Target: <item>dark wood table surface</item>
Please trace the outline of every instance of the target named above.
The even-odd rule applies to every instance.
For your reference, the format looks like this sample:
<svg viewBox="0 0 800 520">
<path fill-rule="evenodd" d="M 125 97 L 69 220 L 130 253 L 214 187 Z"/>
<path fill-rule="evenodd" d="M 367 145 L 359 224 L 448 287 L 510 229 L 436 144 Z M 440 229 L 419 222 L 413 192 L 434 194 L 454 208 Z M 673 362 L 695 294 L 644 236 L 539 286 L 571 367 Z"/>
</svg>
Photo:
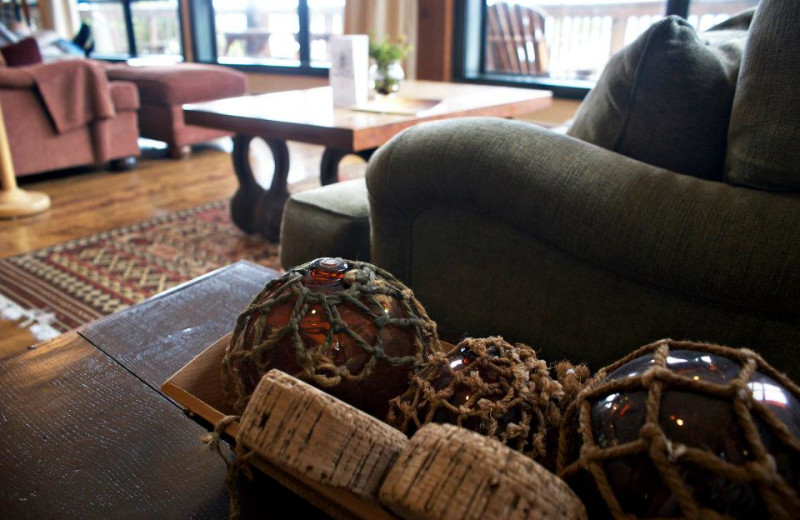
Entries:
<svg viewBox="0 0 800 520">
<path fill-rule="evenodd" d="M 103 318 L 0 362 L 0 518 L 227 518 L 229 513 L 229 500 L 224 484 L 227 468 L 218 455 L 205 449 L 200 439 L 208 430 L 187 416 L 179 406 L 159 391 L 161 384 L 202 350 L 233 329 L 237 315 L 277 272 L 246 262 L 238 262 L 185 284 L 118 313 Z M 242 481 L 243 517 L 275 516 L 279 503 L 305 517 L 323 517 L 320 511 L 260 474 L 253 483 Z"/>
<path fill-rule="evenodd" d="M 274 240 L 278 238 L 284 202 L 289 195 L 287 187 L 289 156 L 286 141 L 297 141 L 325 146 L 320 167 L 320 181 L 322 185 L 338 182 L 338 164 L 345 155 L 356 154 L 368 159 L 373 151 L 401 131 L 421 122 L 468 116 L 484 116 L 508 118 L 530 113 L 548 107 L 552 102 L 552 93 L 548 91 L 508 87 L 411 80 L 403 83 L 398 100 L 433 102 L 428 108 L 410 113 L 381 113 L 334 107 L 331 87 L 324 87 L 229 98 L 183 106 L 186 123 L 234 132 L 233 166 L 240 186 L 231 202 L 231 215 L 236 225 L 249 232 L 259 232 Z M 257 181 L 249 162 L 249 144 L 254 137 L 264 138 L 271 150 L 275 165 L 270 188 L 265 190 Z"/>
</svg>

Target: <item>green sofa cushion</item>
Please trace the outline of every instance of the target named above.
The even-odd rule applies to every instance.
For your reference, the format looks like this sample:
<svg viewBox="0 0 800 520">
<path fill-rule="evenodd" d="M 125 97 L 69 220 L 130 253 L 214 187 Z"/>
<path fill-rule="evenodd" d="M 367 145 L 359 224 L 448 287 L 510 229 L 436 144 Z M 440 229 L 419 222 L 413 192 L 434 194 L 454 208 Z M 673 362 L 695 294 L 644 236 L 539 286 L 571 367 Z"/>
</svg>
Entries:
<svg viewBox="0 0 800 520">
<path fill-rule="evenodd" d="M 670 16 L 652 26 L 635 41 L 612 57 L 597 84 L 582 104 L 567 134 L 652 165 L 710 180 L 722 180 L 728 126 L 740 61 L 752 15 L 751 9 L 698 36 L 693 27 L 681 18 Z"/>
<path fill-rule="evenodd" d="M 289 198 L 284 208 L 281 233 L 280 257 L 282 266 L 287 269 L 319 257 L 342 257 L 347 259 L 368 261 L 370 257 L 370 238 L 369 203 L 365 180 L 362 178 L 295 193 Z"/>
<path fill-rule="evenodd" d="M 744 55 L 733 106 L 729 135 L 729 149 L 725 174 L 730 182 L 756 188 L 781 191 L 800 191 L 800 103 L 800 29 L 797 24 L 800 19 L 800 2 L 793 0 L 762 0 L 753 21 L 753 30 Z"/>
</svg>

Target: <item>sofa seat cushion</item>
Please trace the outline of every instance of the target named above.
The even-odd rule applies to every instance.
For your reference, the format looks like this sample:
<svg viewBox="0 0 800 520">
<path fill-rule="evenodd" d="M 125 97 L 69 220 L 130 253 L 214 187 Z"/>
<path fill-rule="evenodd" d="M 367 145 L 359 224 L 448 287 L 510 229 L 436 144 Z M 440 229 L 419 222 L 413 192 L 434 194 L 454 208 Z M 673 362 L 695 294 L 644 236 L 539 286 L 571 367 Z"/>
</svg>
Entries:
<svg viewBox="0 0 800 520">
<path fill-rule="evenodd" d="M 747 48 L 744 55 L 734 102 L 729 132 L 729 147 L 726 165 L 726 177 L 730 182 L 756 188 L 779 191 L 800 191 L 800 87 L 800 30 L 797 25 L 800 18 L 800 2 L 783 0 L 762 0 L 757 10 Z"/>
<path fill-rule="evenodd" d="M 246 93 L 246 77 L 242 73 L 222 66 L 186 63 L 184 64 L 135 67 L 127 66 L 113 66 L 107 68 L 108 77 L 113 80 L 132 81 L 137 85 L 142 104 L 176 105 L 242 95 Z"/>
<path fill-rule="evenodd" d="M 684 20 L 674 16 L 668 17 L 653 25 L 634 42 L 614 55 L 603 72 L 597 84 L 582 104 L 567 134 L 652 165 L 710 180 L 721 180 L 727 143 L 727 132 L 740 61 L 753 11 L 749 11 L 698 36 L 693 27 Z"/>
<path fill-rule="evenodd" d="M 130 82 L 118 81 L 110 81 L 111 96 L 116 112 L 127 111 L 137 111 L 140 105 L 138 92 L 136 85 Z"/>
<path fill-rule="evenodd" d="M 346 259 L 368 261 L 370 257 L 370 239 L 369 204 L 365 180 L 362 178 L 300 192 L 292 195 L 286 203 L 281 229 L 280 257 L 282 266 L 287 269 L 319 257 L 341 257 Z"/>
</svg>

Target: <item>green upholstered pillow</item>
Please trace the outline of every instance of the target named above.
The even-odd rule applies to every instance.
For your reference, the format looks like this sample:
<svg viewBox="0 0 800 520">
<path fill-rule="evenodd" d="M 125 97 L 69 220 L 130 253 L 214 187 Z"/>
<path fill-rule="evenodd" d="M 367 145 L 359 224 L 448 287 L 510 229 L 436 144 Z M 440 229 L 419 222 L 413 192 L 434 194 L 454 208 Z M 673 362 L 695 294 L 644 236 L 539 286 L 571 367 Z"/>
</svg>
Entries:
<svg viewBox="0 0 800 520">
<path fill-rule="evenodd" d="M 800 191 L 800 24 L 800 0 L 762 0 L 754 18 L 751 32 L 743 59 L 734 101 L 729 132 L 729 147 L 726 165 L 726 177 L 730 182 L 756 188 L 781 191 Z"/>
<path fill-rule="evenodd" d="M 693 27 L 680 17 L 670 16 L 653 25 L 635 41 L 612 57 L 594 88 L 583 102 L 567 134 L 650 164 L 702 178 L 718 180 L 722 178 L 727 140 L 727 132 L 740 61 L 752 12 L 746 12 L 698 36 Z"/>
</svg>

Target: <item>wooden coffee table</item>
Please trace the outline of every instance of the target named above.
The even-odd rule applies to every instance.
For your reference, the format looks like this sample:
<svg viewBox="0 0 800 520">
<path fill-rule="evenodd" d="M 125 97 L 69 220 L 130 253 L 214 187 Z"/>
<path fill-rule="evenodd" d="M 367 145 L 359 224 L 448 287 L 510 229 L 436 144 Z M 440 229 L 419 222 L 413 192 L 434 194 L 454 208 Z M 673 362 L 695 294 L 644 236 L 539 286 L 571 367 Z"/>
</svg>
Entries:
<svg viewBox="0 0 800 520">
<path fill-rule="evenodd" d="M 182 408 L 159 390 L 164 381 L 208 346 L 233 329 L 237 316 L 277 272 L 246 262 L 239 262 L 187 283 L 130 308 L 64 334 L 24 353 L 0 360 L 0 518 L 228 518 L 229 498 L 225 488 L 226 468 L 221 458 L 203 447 L 200 438 L 208 430 L 184 414 Z M 243 479 L 243 518 L 271 516 L 278 501 L 303 518 L 325 516 L 316 508 L 258 472 L 254 483 Z"/>
<path fill-rule="evenodd" d="M 287 187 L 289 156 L 286 142 L 290 140 L 325 146 L 320 168 L 320 180 L 323 185 L 338 182 L 338 164 L 345 155 L 356 154 L 368 159 L 372 152 L 402 130 L 421 122 L 468 116 L 487 116 L 509 118 L 536 111 L 551 105 L 552 96 L 549 91 L 490 86 L 422 81 L 407 81 L 402 85 L 401 95 L 404 99 L 438 101 L 433 107 L 410 114 L 370 112 L 333 108 L 331 87 L 326 87 L 223 99 L 204 103 L 183 105 L 186 123 L 234 132 L 233 164 L 240 185 L 231 202 L 232 218 L 239 227 L 248 232 L 259 232 L 273 240 L 278 240 L 283 206 L 289 195 Z M 271 186 L 267 191 L 258 184 L 251 168 L 248 156 L 249 144 L 254 137 L 264 138 L 271 150 L 276 164 Z"/>
</svg>

